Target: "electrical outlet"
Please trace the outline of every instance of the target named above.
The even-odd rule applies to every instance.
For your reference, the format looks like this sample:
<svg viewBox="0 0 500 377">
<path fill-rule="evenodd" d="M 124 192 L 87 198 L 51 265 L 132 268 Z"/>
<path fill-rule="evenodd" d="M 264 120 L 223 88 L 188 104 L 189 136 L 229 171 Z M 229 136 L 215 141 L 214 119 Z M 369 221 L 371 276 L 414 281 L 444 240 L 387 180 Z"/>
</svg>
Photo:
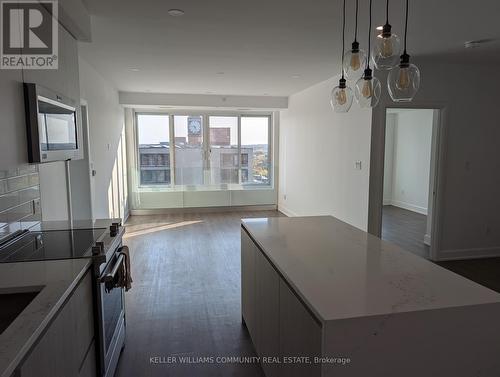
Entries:
<svg viewBox="0 0 500 377">
<path fill-rule="evenodd" d="M 362 170 L 362 161 L 356 161 L 355 164 L 355 169 L 358 170 Z"/>
<path fill-rule="evenodd" d="M 285 193 L 283 196 L 283 200 L 287 201 L 285 200 L 287 200 L 287 196 Z"/>
</svg>

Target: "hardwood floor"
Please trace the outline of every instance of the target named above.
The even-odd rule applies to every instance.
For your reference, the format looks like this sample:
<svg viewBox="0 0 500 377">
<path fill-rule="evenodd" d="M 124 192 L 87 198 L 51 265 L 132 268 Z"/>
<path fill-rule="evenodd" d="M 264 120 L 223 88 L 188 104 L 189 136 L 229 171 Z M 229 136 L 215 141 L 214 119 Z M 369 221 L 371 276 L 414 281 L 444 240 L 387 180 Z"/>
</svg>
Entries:
<svg viewBox="0 0 500 377">
<path fill-rule="evenodd" d="M 392 206 L 384 206 L 383 211 L 383 226 L 382 239 L 398 244 L 405 249 L 425 258 L 429 258 L 429 247 L 423 243 L 426 227 L 426 216 Z M 437 262 L 437 264 L 482 285 L 500 293 L 500 258 L 481 258 L 464 260 Z"/>
<path fill-rule="evenodd" d="M 241 323 L 240 286 L 240 219 L 247 217 L 269 217 L 282 215 L 276 211 L 200 213 L 153 216 L 132 216 L 126 224 L 127 233 L 124 241 L 130 248 L 134 286 L 126 295 L 126 345 L 121 356 L 116 373 L 117 377 L 132 376 L 137 377 L 162 376 L 264 376 L 259 364 L 229 363 L 225 364 L 207 363 L 181 364 L 179 357 L 256 356 L 247 331 Z M 177 363 L 168 363 L 168 357 L 177 357 Z"/>
<path fill-rule="evenodd" d="M 425 245 L 423 241 L 426 229 L 427 216 L 393 206 L 383 206 L 382 229 L 382 239 L 389 241 L 398 245 L 405 249 L 425 258 L 429 258 L 429 246 Z"/>
</svg>

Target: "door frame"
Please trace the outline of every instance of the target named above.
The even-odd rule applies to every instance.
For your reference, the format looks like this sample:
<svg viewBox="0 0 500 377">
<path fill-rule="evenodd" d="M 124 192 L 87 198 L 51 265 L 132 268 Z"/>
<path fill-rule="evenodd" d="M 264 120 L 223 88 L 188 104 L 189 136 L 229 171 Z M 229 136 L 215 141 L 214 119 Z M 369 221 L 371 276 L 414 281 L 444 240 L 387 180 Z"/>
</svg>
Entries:
<svg viewBox="0 0 500 377">
<path fill-rule="evenodd" d="M 436 139 L 436 155 L 434 175 L 434 184 L 432 200 L 432 208 L 430 256 L 430 260 L 438 260 L 441 247 L 441 238 L 443 203 L 445 184 L 446 148 L 448 116 L 447 103 L 443 102 L 424 102 L 396 103 L 388 102 L 380 105 L 372 111 L 372 125 L 371 142 L 369 188 L 368 223 L 368 232 L 381 238 L 382 228 L 382 217 L 383 197 L 385 150 L 386 120 L 387 109 L 391 108 L 414 109 L 433 109 L 438 111 L 439 117 L 437 122 Z"/>
<path fill-rule="evenodd" d="M 88 101 L 82 98 L 80 101 L 80 106 L 81 118 L 83 141 L 83 148 L 85 156 L 87 156 L 88 168 L 89 179 L 90 187 L 90 209 L 91 219 L 95 220 L 93 204 L 94 204 L 95 199 L 94 197 L 95 193 L 93 168 L 93 164 L 90 151 L 90 127 L 88 113 Z"/>
</svg>

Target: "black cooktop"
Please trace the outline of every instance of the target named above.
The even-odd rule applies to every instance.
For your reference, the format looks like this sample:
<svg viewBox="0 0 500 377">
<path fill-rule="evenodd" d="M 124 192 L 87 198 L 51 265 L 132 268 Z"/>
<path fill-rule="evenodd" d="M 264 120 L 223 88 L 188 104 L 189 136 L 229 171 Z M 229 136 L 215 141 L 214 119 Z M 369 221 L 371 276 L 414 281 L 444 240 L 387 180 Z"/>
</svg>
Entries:
<svg viewBox="0 0 500 377">
<path fill-rule="evenodd" d="M 92 229 L 53 230 L 47 231 L 28 231 L 22 234 L 0 247 L 0 263 L 64 259 L 85 258 L 92 257 L 91 248 L 95 243 L 105 232 L 107 228 L 96 228 Z"/>
</svg>

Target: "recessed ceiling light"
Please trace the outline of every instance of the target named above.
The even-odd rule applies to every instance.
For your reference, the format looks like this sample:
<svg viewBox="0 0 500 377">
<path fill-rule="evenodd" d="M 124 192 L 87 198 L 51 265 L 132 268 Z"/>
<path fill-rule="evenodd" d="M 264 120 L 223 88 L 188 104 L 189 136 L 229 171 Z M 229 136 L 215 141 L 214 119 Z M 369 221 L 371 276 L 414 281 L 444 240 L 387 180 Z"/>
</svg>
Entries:
<svg viewBox="0 0 500 377">
<path fill-rule="evenodd" d="M 183 10 L 179 9 L 169 9 L 168 12 L 169 15 L 175 17 L 181 16 L 185 14 L 185 12 Z"/>
<path fill-rule="evenodd" d="M 467 48 L 474 48 L 478 47 L 482 45 L 493 41 L 493 39 L 482 39 L 478 40 L 466 41 L 464 45 L 466 49 Z"/>
<path fill-rule="evenodd" d="M 131 71 L 136 72 L 140 71 L 140 69 L 138 68 L 130 68 Z"/>
<path fill-rule="evenodd" d="M 299 74 L 296 74 L 292 75 L 293 80 L 294 79 L 297 79 L 301 77 Z"/>
</svg>

